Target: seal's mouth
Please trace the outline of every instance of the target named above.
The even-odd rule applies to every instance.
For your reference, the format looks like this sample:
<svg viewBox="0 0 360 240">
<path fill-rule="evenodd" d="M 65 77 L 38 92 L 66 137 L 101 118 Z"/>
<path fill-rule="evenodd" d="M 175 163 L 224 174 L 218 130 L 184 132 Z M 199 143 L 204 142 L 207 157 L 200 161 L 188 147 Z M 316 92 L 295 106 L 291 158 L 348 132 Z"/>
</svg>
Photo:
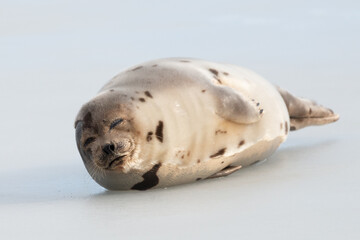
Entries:
<svg viewBox="0 0 360 240">
<path fill-rule="evenodd" d="M 111 161 L 106 169 L 110 169 L 109 170 L 113 169 L 122 164 L 123 164 L 124 160 L 123 162 L 123 158 L 127 155 L 122 155 L 118 157 L 117 157 Z"/>
</svg>

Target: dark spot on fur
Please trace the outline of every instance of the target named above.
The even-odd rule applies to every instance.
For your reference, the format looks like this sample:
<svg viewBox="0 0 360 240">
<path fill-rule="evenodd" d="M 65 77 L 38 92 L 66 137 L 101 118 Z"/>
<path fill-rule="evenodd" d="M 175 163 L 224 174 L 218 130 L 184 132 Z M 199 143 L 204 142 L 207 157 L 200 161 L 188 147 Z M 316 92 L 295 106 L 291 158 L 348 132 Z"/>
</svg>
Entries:
<svg viewBox="0 0 360 240">
<path fill-rule="evenodd" d="M 215 133 L 215 135 L 221 134 L 225 134 L 228 132 L 225 130 L 216 130 Z"/>
<path fill-rule="evenodd" d="M 208 70 L 216 76 L 218 76 L 218 71 L 214 69 L 211 68 Z"/>
<path fill-rule="evenodd" d="M 309 115 L 313 114 L 312 113 L 312 109 L 310 107 L 309 111 Z"/>
<path fill-rule="evenodd" d="M 143 66 L 139 66 L 135 68 L 130 71 L 135 71 L 140 69 L 144 67 Z"/>
<path fill-rule="evenodd" d="M 149 131 L 146 138 L 147 142 L 150 142 L 152 139 L 153 132 L 150 131 L 150 133 Z"/>
<path fill-rule="evenodd" d="M 205 88 L 204 90 L 200 91 L 203 93 L 206 92 Z"/>
<path fill-rule="evenodd" d="M 260 104 L 261 103 L 257 103 L 256 106 L 259 106 Z"/>
<path fill-rule="evenodd" d="M 179 62 L 188 63 L 191 61 L 185 60 L 179 60 Z"/>
<path fill-rule="evenodd" d="M 200 163 L 202 161 L 199 159 L 198 158 L 197 163 Z"/>
<path fill-rule="evenodd" d="M 153 98 L 153 97 L 149 91 L 146 91 L 144 92 L 147 97 L 152 98 Z"/>
<path fill-rule="evenodd" d="M 184 159 L 184 155 L 183 156 L 182 154 L 181 159 Z"/>
<path fill-rule="evenodd" d="M 146 190 L 151 188 L 155 186 L 159 183 L 159 179 L 157 175 L 156 174 L 160 167 L 161 167 L 161 163 L 159 163 L 155 165 L 149 171 L 142 175 L 142 176 L 144 180 L 134 185 L 131 189 L 136 190 Z"/>
<path fill-rule="evenodd" d="M 221 149 L 217 152 L 214 154 L 210 156 L 210 158 L 214 158 L 220 156 L 224 154 L 226 150 L 226 148 L 223 148 Z"/>
<path fill-rule="evenodd" d="M 245 140 L 241 140 L 238 144 L 238 147 L 240 147 L 245 144 Z"/>
<path fill-rule="evenodd" d="M 196 181 L 198 181 L 202 179 L 203 178 L 197 178 Z"/>
<path fill-rule="evenodd" d="M 188 150 L 187 156 L 189 157 L 191 152 L 189 151 Z"/>
<path fill-rule="evenodd" d="M 294 126 L 290 126 L 290 131 L 295 131 L 296 129 L 296 127 Z"/>
<path fill-rule="evenodd" d="M 282 131 L 283 127 L 283 123 L 280 123 L 280 128 Z"/>
<path fill-rule="evenodd" d="M 213 77 L 219 82 L 217 83 L 222 84 L 222 81 L 217 77 Z"/>
<path fill-rule="evenodd" d="M 225 162 L 223 161 L 220 163 L 223 164 Z"/>
<path fill-rule="evenodd" d="M 134 92 L 137 94 L 139 94 L 139 92 L 137 91 Z"/>
<path fill-rule="evenodd" d="M 97 139 L 94 137 L 90 137 L 86 139 L 83 145 L 84 148 L 90 144 L 91 143 L 95 141 Z"/>
<path fill-rule="evenodd" d="M 139 101 L 144 102 L 145 102 L 145 99 L 143 98 L 139 98 Z"/>
<path fill-rule="evenodd" d="M 155 64 L 153 65 L 151 66 L 153 67 L 157 67 L 159 65 Z"/>
<path fill-rule="evenodd" d="M 285 134 L 288 134 L 288 129 L 289 131 L 288 126 L 288 122 L 285 122 Z"/>
<path fill-rule="evenodd" d="M 113 92 L 114 92 L 114 89 L 111 89 L 108 91 Z"/>
<path fill-rule="evenodd" d="M 227 76 L 229 75 L 229 73 L 225 72 L 222 73 Z"/>
<path fill-rule="evenodd" d="M 263 113 L 263 109 L 260 109 L 259 113 L 260 112 L 261 115 Z"/>
<path fill-rule="evenodd" d="M 133 102 L 135 100 L 132 96 L 131 99 Z"/>
<path fill-rule="evenodd" d="M 155 134 L 157 139 L 161 142 L 163 142 L 163 122 L 161 121 L 159 121 L 157 126 L 156 129 L 156 130 Z"/>
</svg>

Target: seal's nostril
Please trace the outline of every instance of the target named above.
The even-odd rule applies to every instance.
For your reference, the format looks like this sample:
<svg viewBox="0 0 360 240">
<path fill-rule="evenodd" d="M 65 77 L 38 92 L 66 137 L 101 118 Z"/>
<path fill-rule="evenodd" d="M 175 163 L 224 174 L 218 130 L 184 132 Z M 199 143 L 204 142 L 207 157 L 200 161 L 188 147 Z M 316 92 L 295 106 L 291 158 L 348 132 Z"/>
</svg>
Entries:
<svg viewBox="0 0 360 240">
<path fill-rule="evenodd" d="M 110 148 L 111 151 L 115 151 L 115 147 L 114 144 L 111 144 L 109 148 Z"/>
<path fill-rule="evenodd" d="M 114 152 L 115 150 L 115 145 L 113 144 L 106 144 L 103 148 L 102 150 L 107 154 L 110 154 Z"/>
</svg>

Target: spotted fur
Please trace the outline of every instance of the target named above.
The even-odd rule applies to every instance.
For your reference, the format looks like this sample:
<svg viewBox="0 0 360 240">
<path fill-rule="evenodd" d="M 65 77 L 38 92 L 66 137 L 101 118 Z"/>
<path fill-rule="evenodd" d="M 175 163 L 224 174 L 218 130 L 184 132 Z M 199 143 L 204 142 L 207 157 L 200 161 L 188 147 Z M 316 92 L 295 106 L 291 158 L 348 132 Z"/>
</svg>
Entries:
<svg viewBox="0 0 360 240">
<path fill-rule="evenodd" d="M 77 146 L 86 168 L 95 181 L 104 187 L 113 190 L 128 189 L 143 190 L 174 185 L 203 179 L 226 176 L 244 167 L 266 158 L 287 138 L 289 132 L 311 125 L 318 125 L 336 121 L 338 116 L 332 111 L 306 99 L 297 98 L 284 90 L 277 88 L 250 70 L 227 64 L 220 64 L 194 59 L 175 58 L 157 60 L 135 66 L 119 74 L 108 82 L 95 97 L 82 107 L 75 121 Z"/>
<path fill-rule="evenodd" d="M 146 190 L 154 187 L 159 183 L 159 179 L 157 175 L 156 174 L 160 167 L 161 167 L 161 163 L 157 163 L 159 164 L 154 165 L 149 171 L 142 175 L 143 179 L 144 180 L 134 185 L 131 189 L 136 190 Z"/>
</svg>

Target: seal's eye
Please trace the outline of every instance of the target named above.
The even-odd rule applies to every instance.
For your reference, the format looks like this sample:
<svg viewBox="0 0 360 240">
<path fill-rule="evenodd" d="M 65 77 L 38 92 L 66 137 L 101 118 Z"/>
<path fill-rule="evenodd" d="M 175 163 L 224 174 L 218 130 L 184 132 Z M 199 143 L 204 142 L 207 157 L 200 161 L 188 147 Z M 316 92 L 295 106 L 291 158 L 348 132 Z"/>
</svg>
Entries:
<svg viewBox="0 0 360 240">
<path fill-rule="evenodd" d="M 124 119 L 120 118 L 115 120 L 111 123 L 110 128 L 110 130 L 117 126 L 119 124 L 123 122 L 123 120 Z"/>
<path fill-rule="evenodd" d="M 83 146 L 84 148 L 90 144 L 91 143 L 95 141 L 97 139 L 94 137 L 90 137 L 86 139 Z"/>
</svg>

